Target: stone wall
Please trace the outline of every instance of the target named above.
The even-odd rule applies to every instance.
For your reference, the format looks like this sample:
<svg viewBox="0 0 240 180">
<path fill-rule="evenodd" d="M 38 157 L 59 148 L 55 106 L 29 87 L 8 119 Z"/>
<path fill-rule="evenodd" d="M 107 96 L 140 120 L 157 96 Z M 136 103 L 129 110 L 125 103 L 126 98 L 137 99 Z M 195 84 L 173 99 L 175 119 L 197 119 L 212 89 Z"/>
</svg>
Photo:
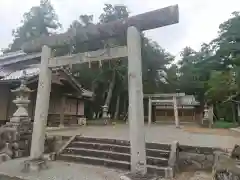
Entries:
<svg viewBox="0 0 240 180">
<path fill-rule="evenodd" d="M 71 138 L 67 136 L 50 136 L 46 138 L 45 145 L 45 153 L 49 153 L 56 152 Z"/>
<path fill-rule="evenodd" d="M 179 159 L 178 166 L 180 171 L 186 171 L 207 170 L 212 170 L 212 169 L 214 162 L 214 152 L 217 151 L 223 151 L 223 149 L 217 148 L 206 147 L 190 146 L 184 145 L 180 145 Z"/>
</svg>

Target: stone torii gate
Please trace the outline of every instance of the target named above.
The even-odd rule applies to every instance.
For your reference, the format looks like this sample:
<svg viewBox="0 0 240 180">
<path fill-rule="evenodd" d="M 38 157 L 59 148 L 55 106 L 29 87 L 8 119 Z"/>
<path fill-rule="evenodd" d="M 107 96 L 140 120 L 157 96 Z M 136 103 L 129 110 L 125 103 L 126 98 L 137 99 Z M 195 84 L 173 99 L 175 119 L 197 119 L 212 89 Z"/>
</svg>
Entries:
<svg viewBox="0 0 240 180">
<path fill-rule="evenodd" d="M 110 60 L 128 56 L 128 76 L 129 98 L 129 115 L 131 158 L 131 171 L 134 173 L 138 173 L 145 174 L 147 170 L 146 165 L 146 158 L 145 141 L 144 126 L 143 103 L 141 55 L 141 40 L 140 31 L 151 29 L 178 23 L 179 17 L 178 6 L 176 5 L 154 11 L 109 23 L 98 25 L 93 25 L 58 35 L 54 35 L 47 37 L 43 37 L 24 44 L 22 48 L 24 52 L 42 51 L 38 88 L 35 112 L 30 160 L 27 162 L 30 169 L 36 167 L 36 161 L 39 163 L 43 158 L 46 124 L 47 120 L 51 87 L 51 68 L 60 67 L 67 65 L 86 63 L 104 60 Z M 84 42 L 96 39 L 104 39 L 120 35 L 125 33 L 127 34 L 127 46 L 110 48 L 106 52 L 106 49 L 58 57 L 51 57 L 51 49 L 69 44 L 77 39 L 80 42 Z"/>
<path fill-rule="evenodd" d="M 180 128 L 180 124 L 179 120 L 177 104 L 177 97 L 181 97 L 185 95 L 184 93 L 172 93 L 168 94 L 146 94 L 143 96 L 148 97 L 148 125 L 151 125 L 152 121 L 152 109 L 153 103 L 161 103 L 168 102 L 173 104 L 174 116 L 175 124 L 176 128 Z M 169 98 L 167 99 L 159 99 L 157 98 Z"/>
</svg>

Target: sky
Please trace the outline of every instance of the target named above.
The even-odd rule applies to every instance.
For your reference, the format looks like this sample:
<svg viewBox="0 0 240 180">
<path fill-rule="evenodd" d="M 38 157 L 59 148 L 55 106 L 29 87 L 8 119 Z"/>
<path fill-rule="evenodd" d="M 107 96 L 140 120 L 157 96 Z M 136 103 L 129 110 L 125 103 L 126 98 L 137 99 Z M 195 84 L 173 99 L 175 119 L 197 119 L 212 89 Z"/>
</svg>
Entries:
<svg viewBox="0 0 240 180">
<path fill-rule="evenodd" d="M 63 26 L 62 32 L 70 25 L 72 21 L 77 19 L 82 14 L 93 14 L 96 22 L 105 3 L 118 4 L 123 4 L 127 6 L 130 12 L 130 15 L 134 15 L 161 8 L 171 5 L 178 4 L 180 17 L 178 24 L 152 30 L 146 31 L 146 35 L 153 40 L 158 42 L 160 46 L 161 46 L 174 55 L 179 55 L 179 53 L 184 47 L 189 46 L 197 50 L 200 48 L 201 44 L 205 42 L 207 43 L 217 36 L 219 24 L 227 20 L 233 11 L 240 11 L 240 1 L 238 0 L 176 0 L 97 0 L 88 0 L 84 1 L 80 0 L 51 0 L 52 3 L 59 17 L 59 19 Z M 0 31 L 0 49 L 5 48 L 12 40 L 12 30 L 21 24 L 21 21 L 24 13 L 28 11 L 33 6 L 38 5 L 40 0 L 26 0 L 22 1 L 18 0 L 0 0 L 0 20 L 1 24 Z"/>
</svg>

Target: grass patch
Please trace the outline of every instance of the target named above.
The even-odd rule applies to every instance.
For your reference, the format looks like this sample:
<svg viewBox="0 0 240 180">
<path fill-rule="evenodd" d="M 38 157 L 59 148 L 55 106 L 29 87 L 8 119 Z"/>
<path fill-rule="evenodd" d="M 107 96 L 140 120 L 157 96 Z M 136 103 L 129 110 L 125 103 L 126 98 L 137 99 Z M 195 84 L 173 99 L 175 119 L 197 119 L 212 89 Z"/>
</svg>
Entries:
<svg viewBox="0 0 240 180">
<path fill-rule="evenodd" d="M 214 123 L 213 127 L 215 128 L 219 128 L 226 129 L 233 128 L 237 127 L 237 124 L 230 122 L 222 121 L 218 121 Z"/>
</svg>

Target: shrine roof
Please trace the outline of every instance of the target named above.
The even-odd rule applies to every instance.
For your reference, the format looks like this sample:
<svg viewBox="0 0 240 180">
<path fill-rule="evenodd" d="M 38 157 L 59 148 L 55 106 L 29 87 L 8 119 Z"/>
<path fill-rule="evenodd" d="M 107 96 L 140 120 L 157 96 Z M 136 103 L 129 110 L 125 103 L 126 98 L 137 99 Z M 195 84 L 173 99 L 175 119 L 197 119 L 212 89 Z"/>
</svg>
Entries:
<svg viewBox="0 0 240 180">
<path fill-rule="evenodd" d="M 38 69 L 40 68 L 34 67 L 29 67 L 31 68 L 27 68 L 19 70 L 14 71 L 7 74 L 7 72 L 0 81 L 13 80 L 19 80 L 23 78 L 27 78 L 27 79 L 34 76 L 38 75 L 40 70 Z"/>
<path fill-rule="evenodd" d="M 35 66 L 26 68 L 19 70 L 14 71 L 9 73 L 5 75 L 4 75 L 2 79 L 0 79 L 0 82 L 9 82 L 18 81 L 24 78 L 28 80 L 38 76 L 40 71 L 36 64 Z M 70 75 L 66 72 L 63 70 L 55 70 L 58 71 L 62 71 L 71 79 L 71 83 L 81 91 L 82 96 L 87 97 L 93 97 L 93 92 L 89 91 L 90 90 L 85 89 L 76 81 L 74 77 Z"/>
<path fill-rule="evenodd" d="M 29 60 L 36 58 L 40 58 L 41 57 L 41 53 L 40 52 L 30 53 L 25 53 L 22 51 L 15 51 L 17 52 L 12 52 L 4 54 L 0 56 L 0 65 L 3 66 L 9 65 L 15 63 L 21 62 Z"/>
<path fill-rule="evenodd" d="M 177 104 L 181 106 L 196 106 L 201 104 L 195 99 L 194 95 L 187 95 L 184 93 L 178 93 L 178 95 L 170 93 L 168 94 L 159 94 L 153 95 L 155 94 L 149 95 L 145 95 L 145 99 L 147 97 L 151 97 L 152 101 L 153 104 L 157 106 L 173 106 L 173 96 L 176 96 L 177 98 Z"/>
</svg>

